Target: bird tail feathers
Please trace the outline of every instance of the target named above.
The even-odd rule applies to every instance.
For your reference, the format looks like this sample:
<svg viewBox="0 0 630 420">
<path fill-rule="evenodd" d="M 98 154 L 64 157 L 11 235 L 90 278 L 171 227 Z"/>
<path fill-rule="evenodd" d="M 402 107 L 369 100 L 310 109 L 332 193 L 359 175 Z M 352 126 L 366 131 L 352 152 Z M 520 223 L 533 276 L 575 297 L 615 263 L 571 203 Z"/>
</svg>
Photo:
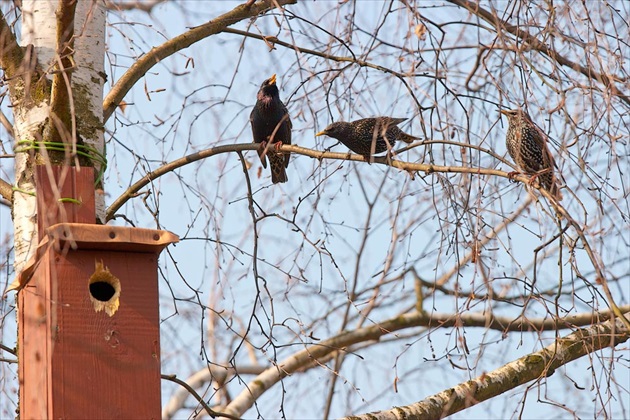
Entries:
<svg viewBox="0 0 630 420">
<path fill-rule="evenodd" d="M 420 138 L 418 137 L 413 136 L 406 133 L 403 133 L 403 134 L 400 139 L 401 140 L 408 144 L 409 144 L 416 140 L 420 140 Z"/>
<path fill-rule="evenodd" d="M 549 191 L 552 196 L 558 201 L 561 201 L 563 197 L 559 187 L 557 179 L 554 178 L 550 188 Z"/>
</svg>

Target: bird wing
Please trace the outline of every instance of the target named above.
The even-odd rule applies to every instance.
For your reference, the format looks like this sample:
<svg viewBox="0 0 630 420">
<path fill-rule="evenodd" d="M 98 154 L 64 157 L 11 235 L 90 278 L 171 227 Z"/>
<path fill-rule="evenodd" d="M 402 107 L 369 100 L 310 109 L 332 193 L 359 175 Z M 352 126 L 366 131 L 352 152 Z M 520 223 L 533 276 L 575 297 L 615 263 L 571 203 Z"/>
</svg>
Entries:
<svg viewBox="0 0 630 420">
<path fill-rule="evenodd" d="M 265 139 L 265 135 L 262 129 L 264 125 L 259 123 L 260 119 L 258 112 L 255 107 L 250 114 L 250 121 L 252 129 L 254 143 L 262 143 Z M 257 152 L 261 160 L 263 167 L 266 168 L 267 164 L 266 154 L 259 148 Z"/>
<path fill-rule="evenodd" d="M 549 149 L 548 142 L 548 138 L 544 131 L 534 123 L 534 125 L 539 135 L 536 138 L 536 142 L 542 152 L 544 166 L 553 170 L 553 168 L 558 168 L 553 156 Z"/>
<path fill-rule="evenodd" d="M 292 123 L 287 110 L 286 106 L 283 105 L 284 116 L 286 114 L 286 121 L 280 129 L 284 129 L 284 136 L 281 138 L 285 139 L 282 144 L 292 144 Z M 286 169 L 289 164 L 290 158 L 290 154 L 288 153 L 284 155 L 284 165 Z"/>
<path fill-rule="evenodd" d="M 291 140 L 292 124 L 288 111 L 288 110 L 284 104 L 282 104 L 283 114 L 286 115 L 286 121 L 285 128 L 287 136 L 286 137 L 287 141 L 283 143 L 286 144 L 291 144 Z"/>
</svg>

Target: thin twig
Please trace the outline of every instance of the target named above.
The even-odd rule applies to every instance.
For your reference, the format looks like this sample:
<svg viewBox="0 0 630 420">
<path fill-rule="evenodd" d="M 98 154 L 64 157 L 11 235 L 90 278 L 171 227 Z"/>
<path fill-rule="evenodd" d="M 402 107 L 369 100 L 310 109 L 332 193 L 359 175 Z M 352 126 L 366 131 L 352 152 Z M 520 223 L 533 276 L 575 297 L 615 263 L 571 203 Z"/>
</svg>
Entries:
<svg viewBox="0 0 630 420">
<path fill-rule="evenodd" d="M 196 391 L 185 382 L 177 378 L 176 375 L 169 375 L 161 374 L 161 378 L 167 380 L 171 381 L 178 384 L 188 390 L 188 391 L 199 403 L 204 409 L 212 418 L 221 417 L 237 420 L 240 418 L 229 414 L 213 411 L 207 404 Z"/>
<path fill-rule="evenodd" d="M 478 3 L 467 0 L 447 0 L 452 3 L 467 10 L 477 16 L 494 26 L 498 32 L 504 30 L 521 39 L 528 44 L 531 48 L 544 54 L 558 63 L 582 74 L 588 78 L 601 83 L 608 88 L 610 93 L 618 97 L 628 104 L 630 104 L 630 97 L 623 93 L 613 77 L 596 72 L 592 67 L 587 67 L 568 59 L 540 41 L 528 32 L 515 25 L 512 25 L 482 7 Z"/>
<path fill-rule="evenodd" d="M 154 180 L 184 165 L 219 154 L 249 150 L 258 150 L 259 145 L 252 143 L 243 143 L 212 147 L 180 158 L 168 163 L 149 173 L 132 185 L 108 207 L 106 214 L 106 220 L 110 220 L 119 209 L 142 188 Z M 373 157 L 373 162 L 377 164 L 386 165 L 408 172 L 420 172 L 431 173 L 435 172 L 446 173 L 465 173 L 496 176 L 508 178 L 508 173 L 503 171 L 493 169 L 452 166 L 446 166 L 418 163 L 406 162 L 385 157 Z M 319 160 L 323 159 L 344 160 L 360 162 L 366 162 L 365 158 L 360 155 L 344 153 L 325 152 L 293 145 L 281 145 L 278 150 L 285 152 L 289 152 L 311 157 Z M 530 178 L 525 175 L 516 175 L 512 179 L 522 182 L 527 182 Z"/>
<path fill-rule="evenodd" d="M 297 0 L 262 0 L 250 6 L 243 4 L 203 25 L 193 28 L 186 32 L 167 41 L 161 45 L 152 49 L 133 64 L 116 83 L 106 97 L 103 103 L 103 109 L 104 123 L 108 120 L 130 89 L 155 65 L 164 59 L 189 46 L 212 35 L 222 32 L 229 26 L 246 19 L 256 16 L 276 7 L 297 3 Z"/>
</svg>

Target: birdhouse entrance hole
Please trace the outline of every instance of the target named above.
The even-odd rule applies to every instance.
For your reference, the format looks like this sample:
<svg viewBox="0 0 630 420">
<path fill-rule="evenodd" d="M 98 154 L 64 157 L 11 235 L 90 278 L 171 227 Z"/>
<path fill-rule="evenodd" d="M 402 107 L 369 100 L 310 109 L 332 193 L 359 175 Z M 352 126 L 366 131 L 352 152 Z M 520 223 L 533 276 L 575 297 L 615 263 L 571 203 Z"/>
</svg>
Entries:
<svg viewBox="0 0 630 420">
<path fill-rule="evenodd" d="M 100 281 L 89 284 L 89 288 L 91 296 L 95 299 L 102 302 L 106 302 L 110 300 L 114 296 L 115 290 L 113 286 L 109 283 L 105 281 Z"/>
<path fill-rule="evenodd" d="M 89 283 L 90 298 L 92 302 L 95 311 L 98 312 L 104 310 L 110 317 L 114 315 L 118 309 L 120 301 L 121 287 L 121 281 L 105 266 L 102 261 L 96 261 L 94 273 L 90 276 Z M 110 232 L 110 239 L 113 232 Z"/>
</svg>

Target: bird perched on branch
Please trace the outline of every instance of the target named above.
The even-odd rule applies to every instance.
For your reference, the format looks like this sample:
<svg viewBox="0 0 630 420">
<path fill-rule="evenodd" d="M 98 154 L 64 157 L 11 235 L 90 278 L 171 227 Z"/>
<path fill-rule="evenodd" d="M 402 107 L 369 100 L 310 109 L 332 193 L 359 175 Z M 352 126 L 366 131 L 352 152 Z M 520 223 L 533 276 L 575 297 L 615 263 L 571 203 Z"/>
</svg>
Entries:
<svg viewBox="0 0 630 420">
<path fill-rule="evenodd" d="M 554 168 L 557 166 L 547 144 L 547 137 L 543 131 L 535 125 L 528 114 L 523 110 L 518 110 L 500 110 L 500 113 L 507 116 L 509 125 L 506 137 L 506 143 L 508 151 L 520 171 L 532 176 L 530 183 L 538 178 L 542 187 L 543 187 L 553 196 L 559 201 L 563 198 L 559 188 L 559 183 L 554 174 Z"/>
<path fill-rule="evenodd" d="M 254 142 L 262 145 L 258 151 L 263 167 L 267 168 L 267 158 L 268 156 L 271 169 L 272 180 L 273 184 L 287 182 L 288 178 L 285 170 L 288 166 L 290 158 L 290 153 L 281 154 L 278 147 L 283 144 L 291 144 L 291 134 L 292 124 L 286 107 L 280 99 L 279 92 L 276 82 L 276 74 L 262 83 L 257 95 L 257 101 L 251 113 L 250 118 Z"/>
<path fill-rule="evenodd" d="M 357 120 L 352 122 L 336 122 L 331 124 L 322 131 L 316 134 L 316 136 L 326 135 L 337 139 L 354 152 L 363 156 L 369 162 L 369 156 L 390 150 L 395 144 L 399 140 L 410 143 L 418 138 L 403 132 L 397 125 L 406 120 L 406 118 L 375 117 Z"/>
</svg>

